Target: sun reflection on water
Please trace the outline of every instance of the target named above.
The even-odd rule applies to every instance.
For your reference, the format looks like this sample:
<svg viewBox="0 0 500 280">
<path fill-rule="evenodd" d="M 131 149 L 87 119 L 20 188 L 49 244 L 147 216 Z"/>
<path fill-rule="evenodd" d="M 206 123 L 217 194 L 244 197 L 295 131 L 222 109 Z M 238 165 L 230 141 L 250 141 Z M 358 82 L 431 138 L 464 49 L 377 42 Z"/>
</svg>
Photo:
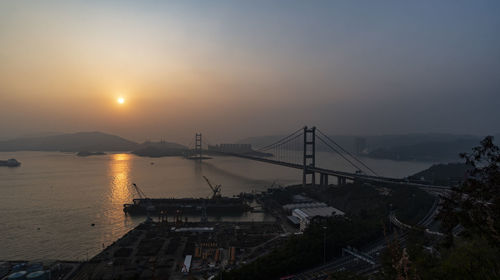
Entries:
<svg viewBox="0 0 500 280">
<path fill-rule="evenodd" d="M 121 203 L 119 204 L 128 203 L 131 199 L 132 195 L 130 189 L 131 182 L 130 181 L 130 170 L 131 154 L 112 154 L 110 164 L 110 174 L 111 180 L 110 185 L 111 189 L 110 196 L 111 203 Z"/>
<path fill-rule="evenodd" d="M 102 214 L 102 221 L 106 228 L 101 234 L 101 244 L 106 246 L 124 234 L 134 226 L 134 222 L 124 215 L 123 208 L 123 204 L 131 202 L 133 195 L 130 187 L 131 183 L 132 155 L 124 153 L 118 154 L 110 154 L 108 169 L 109 184 L 108 185 L 108 193 L 105 205 Z"/>
</svg>

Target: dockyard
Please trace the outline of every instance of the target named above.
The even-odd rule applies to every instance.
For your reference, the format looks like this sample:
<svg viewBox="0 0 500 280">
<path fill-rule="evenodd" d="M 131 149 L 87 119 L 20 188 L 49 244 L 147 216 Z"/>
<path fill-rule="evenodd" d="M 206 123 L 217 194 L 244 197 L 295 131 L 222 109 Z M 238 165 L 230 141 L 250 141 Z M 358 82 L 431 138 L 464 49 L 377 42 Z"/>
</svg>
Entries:
<svg viewBox="0 0 500 280">
<path fill-rule="evenodd" d="M 282 228 L 275 223 L 263 222 L 247 222 L 187 223 L 181 220 L 170 222 L 165 220 L 161 221 L 154 221 L 149 219 L 106 248 L 102 252 L 83 264 L 71 279 L 187 279 L 187 276 L 196 279 L 206 279 L 215 274 L 222 269 L 226 270 L 231 269 L 247 259 L 255 256 L 258 252 L 259 245 L 280 237 L 283 233 Z"/>
</svg>

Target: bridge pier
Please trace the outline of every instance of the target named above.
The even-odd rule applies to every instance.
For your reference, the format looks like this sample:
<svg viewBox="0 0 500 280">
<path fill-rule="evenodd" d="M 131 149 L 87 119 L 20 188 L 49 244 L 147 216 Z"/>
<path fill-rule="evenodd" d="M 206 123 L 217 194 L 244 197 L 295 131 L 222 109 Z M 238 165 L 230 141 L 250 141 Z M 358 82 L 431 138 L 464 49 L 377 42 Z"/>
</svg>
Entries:
<svg viewBox="0 0 500 280">
<path fill-rule="evenodd" d="M 328 184 L 328 174 L 322 173 L 320 173 L 320 185 L 323 186 L 328 186 L 329 182 Z"/>
<path fill-rule="evenodd" d="M 337 184 L 338 186 L 345 185 L 346 183 L 346 178 L 344 177 L 338 176 L 337 179 Z"/>
<path fill-rule="evenodd" d="M 307 171 L 303 173 L 303 186 L 307 186 L 308 182 L 307 184 L 307 175 L 310 174 L 311 176 L 311 183 L 310 181 L 311 186 L 315 186 L 316 184 L 315 178 L 315 174 L 316 173 Z"/>
</svg>

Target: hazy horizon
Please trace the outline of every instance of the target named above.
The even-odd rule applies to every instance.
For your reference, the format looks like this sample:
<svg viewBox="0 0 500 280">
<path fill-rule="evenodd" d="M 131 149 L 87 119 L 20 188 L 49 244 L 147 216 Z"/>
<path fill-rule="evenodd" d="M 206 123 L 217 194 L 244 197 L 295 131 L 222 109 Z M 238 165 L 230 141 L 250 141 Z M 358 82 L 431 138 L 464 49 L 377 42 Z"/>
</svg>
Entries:
<svg viewBox="0 0 500 280">
<path fill-rule="evenodd" d="M 176 141 L 162 136 L 155 138 L 136 139 L 125 137 L 125 136 L 104 131 L 88 130 L 90 131 L 51 132 L 46 132 L 32 133 L 0 138 L 0 141 L 8 141 L 26 138 L 32 138 L 56 136 L 68 134 L 85 133 L 100 133 L 117 136 L 137 143 L 165 141 L 178 144 L 192 146 L 194 142 L 194 135 L 191 140 L 188 137 L 187 142 Z M 487 136 L 492 136 L 496 137 L 500 135 L 500 133 L 491 133 L 482 135 L 480 134 L 454 133 L 429 132 L 427 133 L 424 132 L 420 133 L 407 133 L 367 134 L 335 134 L 327 133 L 331 136 L 346 137 L 397 137 L 406 136 L 410 137 L 413 136 L 457 136 L 456 140 L 460 139 L 460 137 L 475 137 L 479 138 Z M 285 134 L 270 134 L 266 135 L 251 135 L 246 137 L 231 139 L 221 139 L 217 142 L 211 142 L 207 144 L 232 143 L 230 142 L 238 143 L 242 143 L 242 141 L 251 140 L 246 142 L 251 143 L 256 140 L 261 140 L 265 138 L 278 138 L 286 136 Z M 495 138 L 495 141 L 500 140 Z M 432 141 L 430 138 L 428 141 Z"/>
<path fill-rule="evenodd" d="M 192 2 L 122 1 L 1 1 L 0 7 L 0 139 L 50 131 L 60 132 L 97 131 L 114 134 L 136 141 L 163 139 L 181 143 L 188 143 L 196 132 L 201 132 L 213 142 L 238 140 L 253 136 L 287 134 L 305 125 L 316 125 L 326 132 L 338 135 L 359 135 L 425 133 L 446 133 L 483 135 L 499 133 L 500 103 L 500 1 L 420 1 L 411 3 L 362 1 L 316 2 L 285 1 L 236 3 L 229 1 Z M 116 103 L 119 97 L 125 98 L 123 104 Z"/>
</svg>

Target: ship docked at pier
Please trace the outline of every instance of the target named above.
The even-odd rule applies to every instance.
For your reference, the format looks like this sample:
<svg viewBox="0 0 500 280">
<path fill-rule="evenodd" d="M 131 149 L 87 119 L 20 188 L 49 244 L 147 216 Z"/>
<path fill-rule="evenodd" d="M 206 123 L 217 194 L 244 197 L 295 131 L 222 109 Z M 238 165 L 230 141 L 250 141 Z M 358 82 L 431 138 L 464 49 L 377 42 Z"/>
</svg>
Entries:
<svg viewBox="0 0 500 280">
<path fill-rule="evenodd" d="M 213 193 L 211 198 L 148 198 L 140 188 L 134 183 L 133 186 L 139 198 L 134 198 L 132 203 L 124 204 L 123 211 L 128 214 L 150 214 L 159 213 L 165 211 L 168 213 L 176 213 L 179 211 L 184 214 L 220 215 L 237 215 L 252 209 L 242 197 L 222 197 L 220 193 L 221 191 L 221 185 L 213 186 L 208 179 L 204 177 L 211 189 Z"/>
<path fill-rule="evenodd" d="M 133 204 L 124 204 L 124 212 L 130 214 L 137 214 L 158 213 L 162 211 L 166 211 L 169 213 L 174 213 L 179 211 L 185 214 L 199 214 L 206 210 L 207 215 L 223 214 L 227 215 L 238 214 L 251 210 L 251 207 L 246 204 L 244 200 L 239 198 L 222 197 L 215 200 L 207 198 L 145 198 L 133 199 Z"/>
</svg>

